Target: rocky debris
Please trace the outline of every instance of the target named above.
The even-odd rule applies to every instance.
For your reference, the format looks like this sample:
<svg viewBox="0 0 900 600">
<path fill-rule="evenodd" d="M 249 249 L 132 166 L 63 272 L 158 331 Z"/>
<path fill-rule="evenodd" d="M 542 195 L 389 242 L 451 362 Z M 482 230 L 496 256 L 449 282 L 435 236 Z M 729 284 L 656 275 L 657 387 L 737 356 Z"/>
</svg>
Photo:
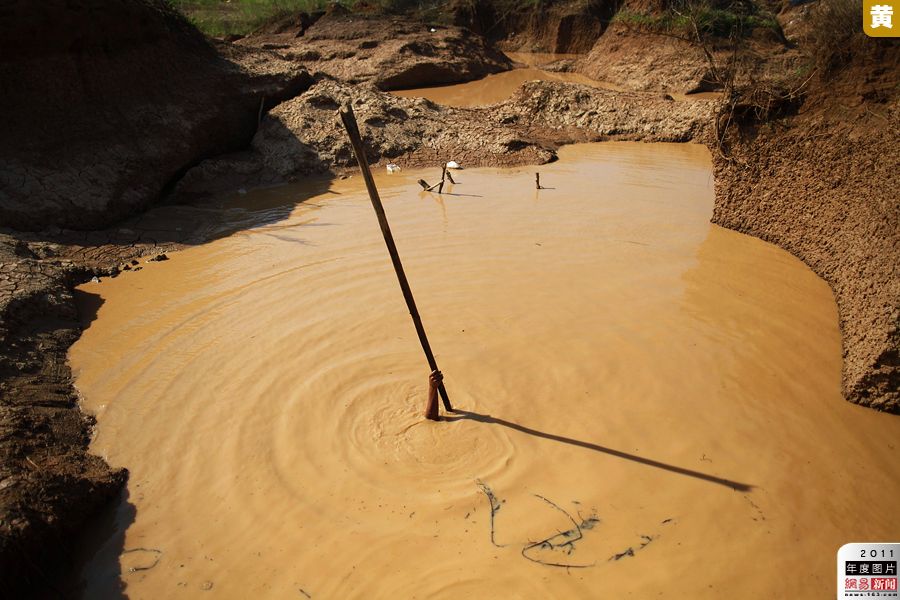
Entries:
<svg viewBox="0 0 900 600">
<path fill-rule="evenodd" d="M 524 84 L 515 95 L 506 102 L 489 108 L 496 122 L 514 124 L 536 139 L 557 144 L 586 141 L 617 140 L 684 142 L 701 138 L 705 133 L 716 106 L 716 101 L 704 100 L 673 103 L 654 93 L 622 92 L 569 83 L 534 81 Z"/>
<path fill-rule="evenodd" d="M 401 98 L 370 88 L 323 80 L 301 95 L 277 107 L 265 118 L 248 152 L 204 162 L 186 175 L 175 191 L 178 198 L 191 198 L 235 188 L 239 172 L 242 184 L 249 182 L 256 185 L 284 182 L 305 175 L 354 167 L 355 163 L 347 137 L 338 119 L 338 107 L 350 101 L 359 120 L 370 163 L 393 162 L 408 167 L 439 165 L 448 156 L 470 167 L 542 164 L 554 159 L 556 146 L 566 143 L 607 139 L 659 141 L 687 141 L 700 135 L 714 111 L 713 101 L 671 103 L 660 98 L 658 94 L 613 91 L 559 82 L 528 82 L 507 102 L 483 108 L 457 108 L 438 105 L 425 99 Z"/>
<path fill-rule="evenodd" d="M 545 163 L 555 157 L 552 149 L 523 137 L 520 131 L 489 119 L 477 111 L 439 106 L 427 100 L 402 98 L 370 88 L 326 80 L 319 83 L 303 94 L 277 107 L 266 117 L 251 145 L 252 152 L 204 162 L 186 176 L 176 191 L 177 197 L 195 197 L 211 192 L 222 191 L 221 184 L 230 180 L 214 178 L 220 174 L 239 172 L 254 185 L 278 183 L 309 174 L 335 171 L 355 165 L 350 143 L 338 117 L 338 108 L 345 102 L 351 102 L 359 122 L 370 162 L 395 162 L 405 167 L 441 164 L 442 157 L 451 156 L 468 165 L 508 165 Z"/>
<path fill-rule="evenodd" d="M 356 14 L 350 15 L 335 12 L 324 16 L 308 26 L 278 28 L 275 32 L 264 31 L 239 40 L 237 44 L 244 47 L 275 50 L 284 57 L 301 65 L 311 72 L 320 73 L 348 83 L 370 83 L 382 90 L 394 90 L 468 81 L 512 68 L 509 59 L 486 43 L 484 39 L 465 28 L 419 23 L 407 18 Z"/>
<path fill-rule="evenodd" d="M 43 229 L 49 225 L 88 229 L 110 224 L 146 207 L 162 196 L 183 171 L 203 158 L 243 148 L 254 135 L 263 103 L 270 106 L 307 88 L 313 79 L 301 68 L 270 53 L 234 49 L 224 58 L 205 38 L 162 0 L 52 0 L 38 3 L 27 0 L 4 2 L 0 27 L 0 79 L 5 83 L 0 105 L 0 225 L 24 229 Z"/>
<path fill-rule="evenodd" d="M 837 302 L 843 343 L 843 387 L 846 400 L 900 414 L 900 206 L 896 181 L 897 118 L 900 113 L 900 47 L 885 45 L 881 54 L 869 45 L 876 57 L 843 69 L 839 78 L 814 84 L 799 114 L 779 119 L 777 125 L 751 124 L 754 135 L 735 140 L 727 158 L 714 149 L 716 195 L 713 222 L 772 242 L 796 255 L 831 285 Z"/>
<path fill-rule="evenodd" d="M 261 157 L 267 169 L 283 177 L 339 167 L 352 167 L 355 163 L 347 136 L 337 118 L 337 109 L 343 102 L 351 102 L 361 126 L 370 161 L 379 162 L 383 159 L 393 159 L 404 166 L 431 165 L 439 163 L 441 156 L 452 156 L 469 165 L 506 165 L 548 162 L 553 156 L 552 150 L 522 136 L 520 131 L 488 119 L 483 111 L 443 107 L 423 99 L 401 98 L 372 89 L 364 89 L 334 82 L 322 82 L 304 94 L 280 106 L 270 114 L 251 146 Z"/>
</svg>

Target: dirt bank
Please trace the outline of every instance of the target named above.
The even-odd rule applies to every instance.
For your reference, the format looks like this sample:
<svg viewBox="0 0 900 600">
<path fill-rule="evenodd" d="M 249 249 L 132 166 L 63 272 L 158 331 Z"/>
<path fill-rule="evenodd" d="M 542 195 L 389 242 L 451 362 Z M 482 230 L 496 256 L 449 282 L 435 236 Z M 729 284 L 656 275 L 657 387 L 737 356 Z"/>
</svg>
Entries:
<svg viewBox="0 0 900 600">
<path fill-rule="evenodd" d="M 651 90 L 688 92 L 714 88 L 710 65 L 701 48 L 684 39 L 658 34 L 636 31 L 620 23 L 614 23 L 582 59 L 576 62 L 574 70 L 597 80 L 609 82 L 627 89 L 647 91 Z"/>
<path fill-rule="evenodd" d="M 525 3 L 505 3 L 486 0 L 451 2 L 448 8 L 456 25 L 465 26 L 493 41 L 504 51 L 518 52 L 585 53 L 590 51 L 607 26 L 616 9 L 616 3 L 600 1 L 562 1 L 542 3 L 538 11 Z"/>
<path fill-rule="evenodd" d="M 334 10 L 308 26 L 301 20 L 288 20 L 283 27 L 266 29 L 236 42 L 242 47 L 271 50 L 315 73 L 321 73 L 351 84 L 368 82 L 383 90 L 390 90 L 467 81 L 512 68 L 510 60 L 468 29 L 454 26 L 431 25 L 406 18 L 375 15 L 346 14 L 339 10 Z"/>
<path fill-rule="evenodd" d="M 23 229 L 41 229 L 53 226 L 87 229 L 105 226 L 150 206 L 186 168 L 209 156 L 244 147 L 255 132 L 261 101 L 269 107 L 307 88 L 313 80 L 304 70 L 289 62 L 245 50 L 221 54 L 163 0 L 124 0 L 112 3 L 93 0 L 34 2 L 18 0 L 3 5 L 0 23 L 0 77 L 5 87 L 0 99 L 0 225 Z"/>
<path fill-rule="evenodd" d="M 831 285 L 838 303 L 843 340 L 843 388 L 848 401 L 900 414 L 900 207 L 896 177 L 900 97 L 900 47 L 886 43 L 880 47 L 869 41 L 866 52 L 854 58 L 832 77 L 815 79 L 798 114 L 763 125 L 751 122 L 739 138 L 736 133 L 728 150 L 729 158 L 715 153 L 716 201 L 713 222 L 770 241 L 796 254 Z"/>
<path fill-rule="evenodd" d="M 126 477 L 125 470 L 111 470 L 101 458 L 86 453 L 94 418 L 81 414 L 67 361 L 67 348 L 82 334 L 73 299 L 72 286 L 96 273 L 107 273 L 109 260 L 97 260 L 71 246 L 46 242 L 30 243 L 0 233 L 0 357 L 0 561 L 0 587 L 12 597 L 20 597 L 49 584 L 60 565 L 67 565 L 72 549 L 72 535 L 85 518 L 118 492 Z M 117 245 L 109 250 L 118 253 L 117 260 L 125 260 L 139 253 Z"/>
</svg>

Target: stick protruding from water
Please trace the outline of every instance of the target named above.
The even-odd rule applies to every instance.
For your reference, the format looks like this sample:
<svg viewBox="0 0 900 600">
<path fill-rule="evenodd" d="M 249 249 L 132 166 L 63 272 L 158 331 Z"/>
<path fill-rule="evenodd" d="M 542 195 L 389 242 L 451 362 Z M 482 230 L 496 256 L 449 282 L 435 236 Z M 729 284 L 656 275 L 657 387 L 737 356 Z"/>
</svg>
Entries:
<svg viewBox="0 0 900 600">
<path fill-rule="evenodd" d="M 348 102 L 340 109 L 340 117 L 347 132 L 365 182 L 374 209 L 404 297 L 414 324 L 418 337 L 432 373 L 430 382 L 434 380 L 446 411 L 453 410 L 435 359 L 429 343 L 407 279 L 373 178 L 370 170 L 356 119 L 351 107 Z"/>
</svg>

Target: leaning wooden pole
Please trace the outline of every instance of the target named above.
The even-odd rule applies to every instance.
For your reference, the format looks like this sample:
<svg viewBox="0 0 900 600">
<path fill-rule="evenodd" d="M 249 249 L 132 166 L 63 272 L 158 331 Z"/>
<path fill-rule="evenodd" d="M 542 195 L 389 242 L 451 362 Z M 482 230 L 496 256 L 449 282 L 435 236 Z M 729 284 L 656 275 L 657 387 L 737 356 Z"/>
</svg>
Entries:
<svg viewBox="0 0 900 600">
<path fill-rule="evenodd" d="M 349 104 L 345 104 L 340 113 L 341 119 L 349 137 L 362 174 L 386 244 L 404 297 L 417 332 L 422 347 L 432 373 L 439 371 L 437 364 L 429 343 L 396 247 L 386 216 L 366 158 L 365 152 L 355 116 Z M 438 390 L 444 406 L 447 411 L 453 410 L 443 382 L 438 380 Z"/>
</svg>

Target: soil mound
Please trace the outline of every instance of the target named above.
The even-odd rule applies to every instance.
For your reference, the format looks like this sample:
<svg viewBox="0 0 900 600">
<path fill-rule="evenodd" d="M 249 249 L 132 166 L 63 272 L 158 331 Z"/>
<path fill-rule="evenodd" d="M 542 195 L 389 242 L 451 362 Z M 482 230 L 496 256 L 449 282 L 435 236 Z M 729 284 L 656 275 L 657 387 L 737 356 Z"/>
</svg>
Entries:
<svg viewBox="0 0 900 600">
<path fill-rule="evenodd" d="M 728 148 L 728 157 L 715 152 L 716 198 L 713 222 L 772 242 L 795 254 L 831 285 L 837 301 L 844 344 L 843 382 L 845 397 L 852 402 L 900 414 L 900 206 L 895 178 L 900 102 L 900 46 L 890 43 L 867 42 L 866 51 L 842 67 L 836 78 L 816 78 L 798 114 L 770 123 L 750 123 Z"/>
<path fill-rule="evenodd" d="M 489 45 L 483 38 L 462 27 L 429 25 L 405 18 L 376 15 L 345 14 L 335 11 L 320 18 L 310 25 L 298 24 L 260 32 L 238 41 L 239 46 L 275 50 L 287 59 L 300 64 L 312 72 L 322 73 L 348 83 L 370 82 L 383 91 L 453 83 L 475 79 L 512 68 L 509 59 Z"/>
<path fill-rule="evenodd" d="M 713 80 L 709 64 L 702 51 L 697 45 L 675 37 L 635 31 L 621 24 L 613 23 L 590 50 L 588 54 L 576 63 L 575 70 L 589 77 L 628 89 L 645 91 L 654 90 L 685 93 L 705 90 L 700 82 Z"/>
<path fill-rule="evenodd" d="M 4 133 L 0 147 L 0 224 L 20 229 L 41 229 L 53 226 L 87 229 L 101 227 L 147 207 L 188 167 L 209 156 L 238 149 L 248 143 L 255 131 L 262 102 L 272 105 L 309 87 L 312 78 L 301 69 L 274 56 L 256 60 L 249 52 L 231 52 L 231 60 L 220 55 L 207 40 L 162 0 L 86 0 L 35 2 L 16 0 L 0 8 L 0 78 L 5 84 L 0 100 L 0 128 Z"/>
</svg>

